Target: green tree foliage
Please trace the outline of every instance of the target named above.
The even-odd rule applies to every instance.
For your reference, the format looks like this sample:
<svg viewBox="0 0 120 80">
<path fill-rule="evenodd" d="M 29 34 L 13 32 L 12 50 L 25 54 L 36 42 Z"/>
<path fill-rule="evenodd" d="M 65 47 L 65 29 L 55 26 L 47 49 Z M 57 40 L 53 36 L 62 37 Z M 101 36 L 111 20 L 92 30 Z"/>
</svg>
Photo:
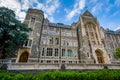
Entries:
<svg viewBox="0 0 120 80">
<path fill-rule="evenodd" d="M 4 7 L 0 7 L 0 58 L 5 58 L 6 56 L 15 55 L 12 53 L 15 53 L 16 49 L 17 51 L 20 46 L 21 45 L 23 45 L 27 40 L 27 36 L 28 38 L 27 32 L 31 31 L 31 29 L 27 27 L 27 25 L 23 23 L 22 23 L 16 19 L 16 17 L 14 11 L 13 11 L 9 9 Z"/>
<path fill-rule="evenodd" d="M 119 59 L 120 59 L 120 48 L 116 48 L 116 58 Z"/>
</svg>

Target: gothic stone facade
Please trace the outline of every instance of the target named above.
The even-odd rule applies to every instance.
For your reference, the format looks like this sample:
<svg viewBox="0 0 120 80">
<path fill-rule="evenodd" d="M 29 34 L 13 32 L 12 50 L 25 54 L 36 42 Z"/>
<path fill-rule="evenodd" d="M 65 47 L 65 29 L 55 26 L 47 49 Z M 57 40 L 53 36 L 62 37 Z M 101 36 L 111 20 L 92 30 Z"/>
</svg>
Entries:
<svg viewBox="0 0 120 80">
<path fill-rule="evenodd" d="M 105 64 L 110 64 L 116 60 L 114 54 L 115 56 L 115 48 L 120 47 L 120 34 L 114 31 L 106 30 L 101 27 L 97 19 L 87 10 L 81 15 L 80 15 L 79 19 L 75 24 L 75 22 L 70 25 L 65 25 L 61 23 L 50 23 L 49 20 L 44 18 L 44 12 L 40 10 L 34 9 L 28 9 L 26 17 L 24 23 L 28 24 L 28 27 L 32 28 L 33 31 L 29 33 L 29 38 L 28 42 L 21 47 L 18 52 L 18 56 L 17 57 L 16 62 L 36 62 L 43 63 L 47 64 L 47 63 L 51 64 L 62 63 L 68 63 L 66 64 L 72 63 L 79 64 L 77 63 L 96 64 L 102 63 Z"/>
</svg>

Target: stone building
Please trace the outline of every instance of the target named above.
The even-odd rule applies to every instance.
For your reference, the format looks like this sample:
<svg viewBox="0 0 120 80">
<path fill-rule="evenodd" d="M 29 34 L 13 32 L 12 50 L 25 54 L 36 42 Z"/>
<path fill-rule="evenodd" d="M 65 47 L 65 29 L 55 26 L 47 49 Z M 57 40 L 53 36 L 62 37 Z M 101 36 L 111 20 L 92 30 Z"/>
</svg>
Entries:
<svg viewBox="0 0 120 80">
<path fill-rule="evenodd" d="M 48 64 L 46 63 L 53 64 L 62 64 L 60 63 L 67 64 L 72 64 L 70 63 L 76 64 L 80 63 L 91 64 L 100 64 L 98 63 L 110 64 L 116 60 L 115 57 L 115 48 L 120 47 L 120 34 L 117 32 L 103 29 L 100 25 L 98 20 L 87 10 L 81 15 L 80 16 L 78 21 L 73 23 L 70 25 L 66 25 L 62 23 L 52 23 L 48 21 L 50 20 L 44 18 L 44 12 L 40 10 L 34 9 L 28 9 L 26 17 L 24 23 L 28 24 L 28 27 L 32 28 L 33 31 L 29 33 L 29 40 L 19 49 L 18 54 L 16 61 L 17 63 L 22 62 L 36 62 L 43 63 Z"/>
<path fill-rule="evenodd" d="M 116 57 L 115 52 L 116 54 L 115 50 L 116 48 L 120 48 L 120 35 L 119 31 L 114 31 L 107 29 L 105 30 L 103 30 L 105 34 L 104 41 L 103 43 L 107 53 L 108 53 L 109 59 L 110 57 L 110 62 L 114 64 L 115 62 L 116 64 Z"/>
</svg>

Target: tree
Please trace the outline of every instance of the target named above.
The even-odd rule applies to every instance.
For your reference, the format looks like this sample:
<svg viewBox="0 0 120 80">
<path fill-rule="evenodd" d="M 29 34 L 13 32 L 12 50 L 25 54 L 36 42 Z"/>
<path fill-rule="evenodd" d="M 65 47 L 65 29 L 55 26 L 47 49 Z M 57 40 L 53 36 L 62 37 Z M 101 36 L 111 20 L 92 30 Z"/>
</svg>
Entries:
<svg viewBox="0 0 120 80">
<path fill-rule="evenodd" d="M 116 58 L 119 59 L 120 59 L 120 48 L 116 48 Z"/>
<path fill-rule="evenodd" d="M 13 11 L 9 9 L 4 7 L 0 7 L 0 58 L 5 58 L 7 56 L 14 55 L 15 51 L 19 49 L 18 48 L 22 45 L 27 41 L 28 37 L 27 33 L 32 30 L 29 28 L 28 28 L 26 24 L 22 23 L 15 18 L 15 14 L 14 11 Z"/>
</svg>

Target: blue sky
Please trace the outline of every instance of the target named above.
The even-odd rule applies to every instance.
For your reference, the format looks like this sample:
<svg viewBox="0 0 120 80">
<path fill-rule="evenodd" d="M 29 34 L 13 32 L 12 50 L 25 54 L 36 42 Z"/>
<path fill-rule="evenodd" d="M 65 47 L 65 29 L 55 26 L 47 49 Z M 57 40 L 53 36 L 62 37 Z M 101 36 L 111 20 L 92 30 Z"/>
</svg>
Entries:
<svg viewBox="0 0 120 80">
<path fill-rule="evenodd" d="M 79 18 L 79 16 L 86 10 L 86 6 L 87 8 L 93 15 L 93 16 L 97 17 L 97 18 L 100 23 L 100 25 L 104 27 L 105 29 L 108 28 L 112 30 L 116 30 L 116 29 L 120 28 L 120 0 L 0 0 L 0 6 L 4 6 L 9 8 L 15 11 L 16 14 L 18 19 L 22 21 L 24 20 L 26 13 L 27 9 L 30 8 L 34 8 L 39 9 L 44 11 L 44 13 L 45 17 L 49 19 L 52 22 L 58 23 L 58 22 L 66 24 L 70 24 L 69 25 L 73 22 L 77 22 Z"/>
</svg>

